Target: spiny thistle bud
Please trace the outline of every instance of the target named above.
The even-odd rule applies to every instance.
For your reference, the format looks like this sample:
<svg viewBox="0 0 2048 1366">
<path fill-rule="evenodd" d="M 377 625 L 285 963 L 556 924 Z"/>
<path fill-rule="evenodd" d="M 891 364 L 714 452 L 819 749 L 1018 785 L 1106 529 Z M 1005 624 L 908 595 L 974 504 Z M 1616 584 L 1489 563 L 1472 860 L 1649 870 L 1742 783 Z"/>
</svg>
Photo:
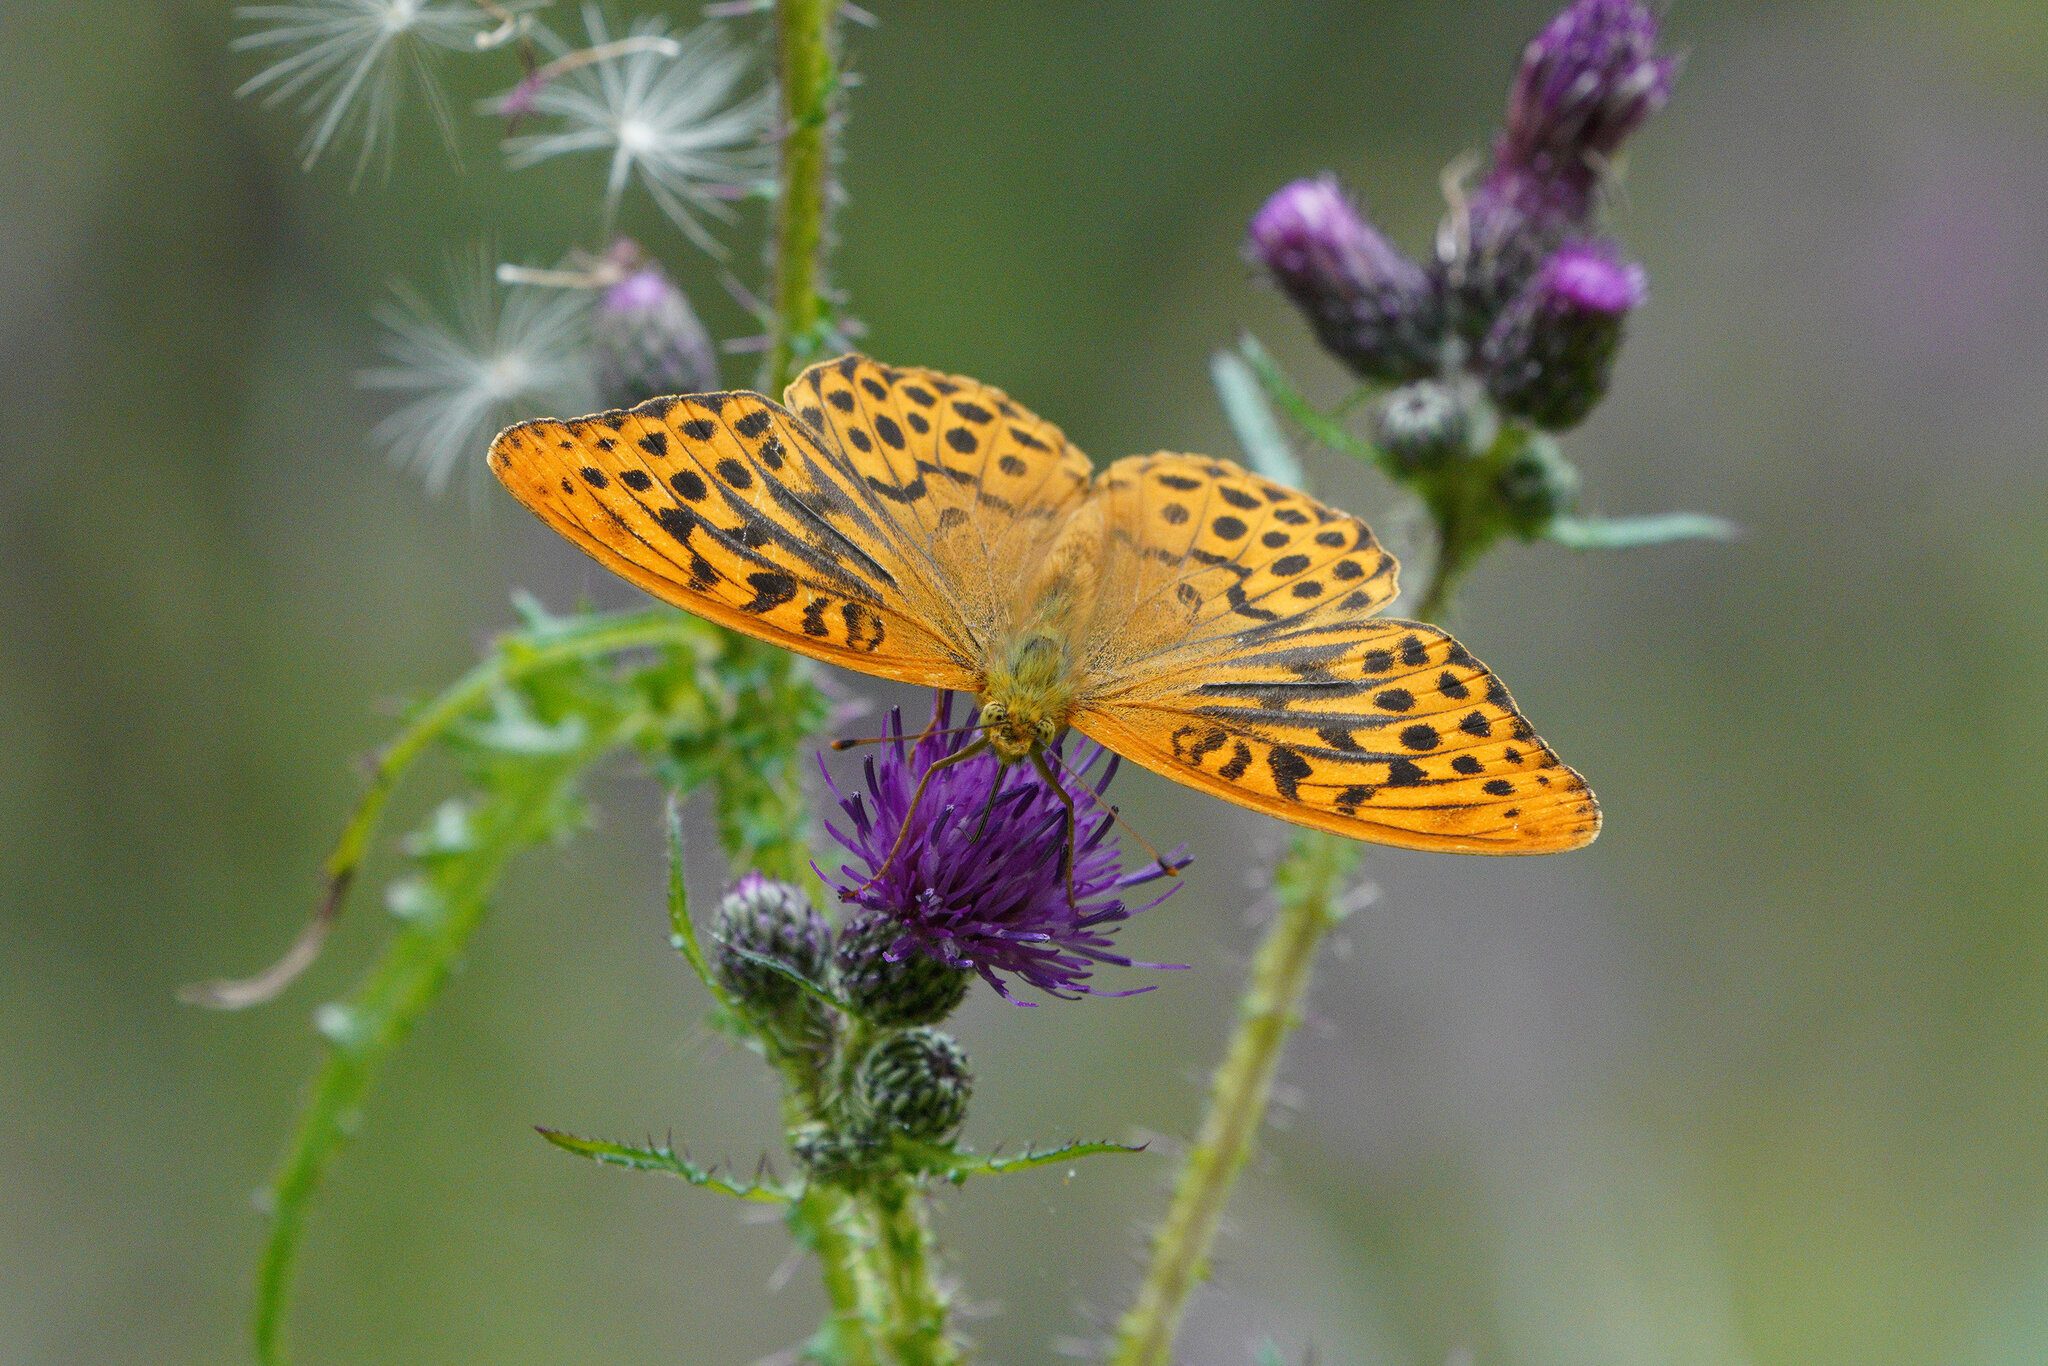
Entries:
<svg viewBox="0 0 2048 1366">
<path fill-rule="evenodd" d="M 1475 337 L 1561 241 L 1590 221 L 1602 181 L 1625 140 L 1670 99 L 1678 60 L 1656 54 L 1658 31 L 1655 17 L 1637 0 L 1576 0 L 1553 19 L 1526 50 L 1511 93 L 1505 129 L 1495 144 L 1493 165 L 1469 203 L 1466 257 L 1458 263 L 1462 326 Z"/>
<path fill-rule="evenodd" d="M 1376 444 L 1389 453 L 1402 471 L 1412 474 L 1440 467 L 1464 454 L 1469 432 L 1469 411 L 1464 397 L 1455 386 L 1436 380 L 1422 380 L 1393 391 L 1380 405 L 1373 416 Z"/>
<path fill-rule="evenodd" d="M 830 957 L 830 929 L 807 897 L 797 887 L 751 872 L 743 876 L 722 899 L 713 925 L 717 948 L 713 966 L 718 979 L 755 1019 L 789 1047 L 812 1047 L 822 1042 L 830 1033 L 829 1009 L 792 979 L 767 965 L 773 962 L 806 979 L 823 983 Z"/>
<path fill-rule="evenodd" d="M 862 1061 L 858 1077 L 858 1095 L 877 1136 L 894 1132 L 921 1141 L 941 1141 L 956 1131 L 962 1123 L 973 1087 L 964 1051 L 952 1037 L 932 1028 L 915 1028 L 894 1037 L 874 1048 Z"/>
<path fill-rule="evenodd" d="M 863 1018 L 881 1027 L 900 1027 L 933 1023 L 944 1018 L 962 1002 L 973 974 L 969 968 L 946 963 L 906 941 L 905 930 L 897 918 L 885 912 L 865 912 L 843 927 L 834 958 L 841 997 Z"/>
<path fill-rule="evenodd" d="M 592 318 L 592 344 L 601 401 L 614 407 L 627 407 L 654 396 L 708 391 L 718 388 L 718 372 L 711 339 L 689 304 L 657 262 L 643 258 L 631 242 L 622 242 L 613 250 L 613 259 L 625 265 L 625 275 L 602 291 Z"/>
<path fill-rule="evenodd" d="M 1427 271 L 1392 246 L 1355 208 L 1332 175 L 1294 182 L 1277 191 L 1254 216 L 1248 229 L 1248 252 L 1307 316 L 1324 347 L 1365 378 L 1397 383 L 1431 373 L 1436 363 L 1441 312 Z"/>
<path fill-rule="evenodd" d="M 792 1155 L 811 1179 L 843 1185 L 855 1184 L 873 1155 L 873 1144 L 867 1136 L 846 1133 L 819 1123 L 808 1123 L 795 1130 L 790 1139 Z"/>
<path fill-rule="evenodd" d="M 1568 513 L 1576 506 L 1581 478 L 1552 438 L 1536 432 L 1501 472 L 1496 487 L 1502 506 L 1516 533 L 1526 540 L 1538 537 L 1558 517 Z"/>
<path fill-rule="evenodd" d="M 1559 249 L 1500 314 L 1481 347 L 1480 364 L 1488 390 L 1502 410 L 1547 430 L 1562 431 L 1581 423 L 1605 394 L 1628 314 L 1643 302 L 1647 287 L 1641 267 L 1620 260 L 1612 247 L 1602 243 L 1574 243 Z"/>
</svg>

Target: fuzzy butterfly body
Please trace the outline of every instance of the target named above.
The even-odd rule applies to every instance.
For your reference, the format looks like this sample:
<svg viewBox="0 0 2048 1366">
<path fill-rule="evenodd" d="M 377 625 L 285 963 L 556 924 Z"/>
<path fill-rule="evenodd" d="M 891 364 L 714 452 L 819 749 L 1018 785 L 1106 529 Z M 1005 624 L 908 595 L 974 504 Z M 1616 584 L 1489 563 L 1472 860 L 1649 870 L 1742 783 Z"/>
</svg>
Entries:
<svg viewBox="0 0 2048 1366">
<path fill-rule="evenodd" d="M 1296 823 L 1396 846 L 1528 854 L 1581 847 L 1598 833 L 1599 809 L 1583 781 L 1534 735 L 1502 684 L 1458 642 L 1432 626 L 1376 616 L 1395 597 L 1397 566 L 1363 522 L 1222 460 L 1167 453 L 1124 459 L 1098 473 L 1057 428 L 976 381 L 849 356 L 806 370 L 777 404 L 746 391 L 670 397 L 578 420 L 524 422 L 499 434 L 489 456 L 495 474 L 522 503 L 604 565 L 663 600 L 783 647 L 877 676 L 978 694 L 987 740 L 1007 760 L 1035 759 L 1068 726 L 1173 779 Z"/>
</svg>

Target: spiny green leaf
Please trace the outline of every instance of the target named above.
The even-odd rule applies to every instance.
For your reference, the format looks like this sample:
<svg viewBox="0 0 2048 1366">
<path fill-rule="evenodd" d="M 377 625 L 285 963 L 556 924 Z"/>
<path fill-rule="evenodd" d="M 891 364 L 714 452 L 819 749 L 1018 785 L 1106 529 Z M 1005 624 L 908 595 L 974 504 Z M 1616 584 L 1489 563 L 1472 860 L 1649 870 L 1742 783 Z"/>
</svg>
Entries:
<svg viewBox="0 0 2048 1366">
<path fill-rule="evenodd" d="M 899 1137 L 895 1143 L 897 1151 L 909 1167 L 958 1183 L 977 1175 L 997 1175 L 1055 1165 L 1096 1154 L 1134 1154 L 1146 1151 L 1147 1145 L 1135 1145 L 1104 1141 L 1078 1141 L 1044 1149 L 1027 1149 L 1014 1155 L 982 1154 L 944 1145 L 920 1142 Z"/>
<path fill-rule="evenodd" d="M 749 1202 L 782 1205 L 791 1200 L 791 1193 L 777 1186 L 761 1183 L 740 1184 L 721 1176 L 679 1154 L 668 1146 L 641 1146 L 581 1137 L 542 1127 L 536 1131 L 551 1144 L 564 1151 L 594 1161 L 633 1170 L 652 1171 L 672 1175 L 700 1187 Z"/>
</svg>

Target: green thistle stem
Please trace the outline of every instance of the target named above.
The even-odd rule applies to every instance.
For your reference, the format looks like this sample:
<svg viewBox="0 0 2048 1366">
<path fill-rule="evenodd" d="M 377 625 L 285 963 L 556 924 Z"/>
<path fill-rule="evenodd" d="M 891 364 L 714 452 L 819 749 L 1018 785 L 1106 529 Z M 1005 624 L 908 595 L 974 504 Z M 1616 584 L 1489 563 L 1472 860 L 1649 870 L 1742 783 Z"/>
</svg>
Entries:
<svg viewBox="0 0 2048 1366">
<path fill-rule="evenodd" d="M 1165 1366 L 1193 1289 L 1207 1274 L 1208 1260 L 1225 1207 L 1263 1125 L 1283 1047 L 1299 1024 L 1316 954 L 1326 934 L 1343 918 L 1338 897 L 1360 854 L 1356 844 L 1317 832 L 1300 835 L 1274 874 L 1281 901 L 1254 960 L 1228 1051 L 1212 1077 L 1207 1108 L 1196 1142 L 1185 1157 L 1168 1213 L 1155 1233 L 1148 1272 L 1133 1307 L 1121 1322 L 1110 1359 L 1111 1366 Z"/>
<path fill-rule="evenodd" d="M 826 222 L 830 182 L 832 100 L 838 84 L 830 31 L 838 0 L 777 0 L 776 9 L 779 94 L 783 136 L 779 174 L 773 286 L 774 306 L 767 385 L 770 396 L 779 396 L 814 347 L 826 315 L 825 286 Z"/>
<path fill-rule="evenodd" d="M 898 1366 L 956 1366 L 965 1359 L 947 1329 L 947 1300 L 936 1284 L 931 1258 L 931 1235 L 916 1187 L 908 1177 L 892 1173 L 879 1178 L 865 1200 L 877 1233 L 876 1249 L 888 1302 L 887 1339 Z"/>
</svg>

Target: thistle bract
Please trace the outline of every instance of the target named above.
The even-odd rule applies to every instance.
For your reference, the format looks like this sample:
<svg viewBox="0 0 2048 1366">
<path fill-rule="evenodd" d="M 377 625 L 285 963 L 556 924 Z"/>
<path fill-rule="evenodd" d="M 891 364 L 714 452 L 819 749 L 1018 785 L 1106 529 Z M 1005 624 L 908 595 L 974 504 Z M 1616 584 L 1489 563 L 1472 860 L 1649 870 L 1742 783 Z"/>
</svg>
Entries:
<svg viewBox="0 0 2048 1366">
<path fill-rule="evenodd" d="M 952 732 L 952 697 L 941 694 L 930 734 L 907 738 L 899 712 L 891 712 L 888 741 L 864 764 L 862 785 L 850 794 L 825 775 L 842 817 L 826 827 L 852 858 L 826 879 L 866 912 L 857 923 L 874 935 L 895 930 L 882 955 L 893 961 L 920 954 L 950 968 L 975 971 L 1008 1000 L 1016 983 L 1062 998 L 1103 993 L 1090 982 L 1097 965 L 1142 966 L 1113 950 L 1113 933 L 1133 914 L 1159 904 L 1174 888 L 1134 906 L 1126 894 L 1167 874 L 1155 863 L 1124 871 L 1109 809 L 1101 801 L 1118 764 L 1097 746 L 1055 744 L 1047 754 L 1075 811 L 1071 902 L 1063 859 L 1069 838 L 1065 805 L 1028 766 L 1007 767 L 988 751 L 934 772 L 914 810 L 911 796 L 932 764 L 958 753 L 975 739 L 971 731 Z M 1178 852 L 1167 859 L 1177 869 L 1189 861 Z"/>
</svg>

